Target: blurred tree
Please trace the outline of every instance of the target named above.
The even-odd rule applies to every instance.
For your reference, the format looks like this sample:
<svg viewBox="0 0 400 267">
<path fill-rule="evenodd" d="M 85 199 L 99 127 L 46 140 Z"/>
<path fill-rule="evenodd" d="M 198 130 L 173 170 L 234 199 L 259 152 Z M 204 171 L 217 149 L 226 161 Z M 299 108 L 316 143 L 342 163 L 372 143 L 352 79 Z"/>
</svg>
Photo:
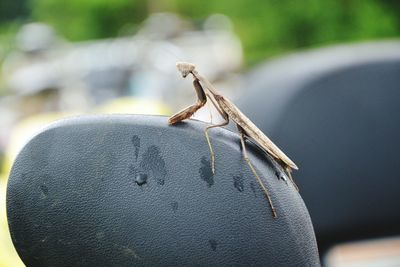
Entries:
<svg viewBox="0 0 400 267">
<path fill-rule="evenodd" d="M 326 1 L 314 0 L 305 0 L 301 1 L 291 0 L 266 0 L 262 1 L 250 0 L 222 1 L 208 1 L 194 0 L 190 1 L 180 0 L 175 0 L 177 10 L 181 13 L 198 19 L 204 17 L 213 12 L 219 12 L 227 15 L 233 20 L 235 28 L 243 43 L 247 63 L 254 63 L 266 57 L 272 56 L 286 51 L 313 46 L 318 46 L 336 42 L 342 42 L 399 36 L 400 29 L 398 21 L 400 17 L 400 5 L 394 0 L 385 0 L 392 5 L 386 6 L 376 0 L 330 0 Z"/>
<path fill-rule="evenodd" d="M 386 7 L 386 9 L 392 10 L 393 11 L 397 13 L 396 19 L 397 23 L 397 30 L 400 30 L 400 1 L 396 0 L 381 0 L 382 5 Z"/>
<path fill-rule="evenodd" d="M 145 19 L 148 15 L 146 11 L 147 5 L 146 1 L 136 0 L 85 0 L 87 1 L 77 0 L 62 1 L 56 0 L 30 0 L 30 4 L 32 8 L 32 15 L 33 19 L 50 24 L 60 33 L 69 39 L 74 41 L 98 38 L 114 37 L 117 36 L 121 28 L 127 24 L 136 24 Z"/>
<path fill-rule="evenodd" d="M 30 5 L 33 20 L 49 23 L 61 34 L 71 40 L 83 40 L 118 36 L 122 31 L 130 33 L 134 32 L 135 27 L 153 11 L 170 11 L 178 13 L 196 21 L 201 21 L 211 14 L 216 13 L 221 13 L 230 17 L 234 23 L 235 29 L 242 41 L 247 63 L 252 64 L 271 56 L 296 49 L 319 46 L 332 43 L 374 39 L 400 36 L 400 5 L 398 0 L 328 0 L 324 1 L 316 0 L 305 0 L 301 1 L 291 0 L 222 0 L 216 1 L 194 0 L 167 0 L 163 1 L 149 0 L 71 0 L 67 1 L 51 0 L 28 0 Z M 19 6 L 26 0 L 14 0 L 12 6 Z M 24 10 L 12 8 L 8 7 L 13 10 Z"/>
<path fill-rule="evenodd" d="M 25 0 L 16 0 L 10 1 L 4 0 L 0 0 L 0 65 L 3 60 L 6 54 L 12 49 L 14 37 L 21 23 L 27 19 L 30 15 L 28 7 Z M 2 85 L 2 78 L 0 73 L 0 95 L 4 89 Z"/>
<path fill-rule="evenodd" d="M 0 2 L 0 23 L 5 22 L 6 22 L 17 19 L 22 19 L 26 18 L 29 14 L 29 10 L 26 4 L 26 0 L 14 0 L 10 1 L 4 0 Z"/>
</svg>

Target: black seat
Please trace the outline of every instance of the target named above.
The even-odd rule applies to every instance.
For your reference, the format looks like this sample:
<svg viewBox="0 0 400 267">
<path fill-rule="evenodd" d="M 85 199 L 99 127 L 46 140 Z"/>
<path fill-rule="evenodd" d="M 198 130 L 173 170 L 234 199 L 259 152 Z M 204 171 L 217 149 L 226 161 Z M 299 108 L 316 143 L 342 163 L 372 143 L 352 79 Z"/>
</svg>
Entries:
<svg viewBox="0 0 400 267">
<path fill-rule="evenodd" d="M 151 116 L 115 115 L 81 117 L 61 121 L 53 124 L 32 139 L 22 150 L 15 162 L 9 180 L 7 198 L 8 219 L 13 242 L 21 258 L 27 266 L 272 266 L 319 266 L 319 259 L 313 229 L 306 207 L 293 185 L 277 178 L 275 163 L 253 145 L 248 143 L 250 156 L 256 168 L 270 189 L 279 217 L 274 219 L 267 201 L 242 156 L 238 135 L 223 129 L 213 129 L 211 136 L 216 155 L 216 175 L 211 174 L 210 155 L 203 131 L 205 123 L 192 121 L 174 126 L 167 126 L 167 118 Z"/>
<path fill-rule="evenodd" d="M 263 65 L 249 76 L 247 93 L 241 99 L 239 106 L 256 124 L 287 152 L 300 168 L 294 175 L 311 216 L 314 225 L 321 254 L 330 246 L 344 241 L 400 234 L 400 206 L 399 195 L 400 181 L 397 169 L 400 165 L 400 83 L 400 42 L 382 42 L 330 48 L 297 54 Z"/>
</svg>

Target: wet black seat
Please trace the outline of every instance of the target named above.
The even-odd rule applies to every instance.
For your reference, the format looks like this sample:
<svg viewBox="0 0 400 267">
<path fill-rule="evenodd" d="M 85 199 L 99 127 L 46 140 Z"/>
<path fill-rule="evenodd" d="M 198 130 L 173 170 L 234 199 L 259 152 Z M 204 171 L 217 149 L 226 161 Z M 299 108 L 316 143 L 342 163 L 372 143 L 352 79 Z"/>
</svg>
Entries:
<svg viewBox="0 0 400 267">
<path fill-rule="evenodd" d="M 274 219 L 267 201 L 242 156 L 238 135 L 224 129 L 213 129 L 211 136 L 216 154 L 216 175 L 211 174 L 210 155 L 203 133 L 204 123 L 192 121 L 174 126 L 168 126 L 166 117 L 124 115 L 102 116 L 78 117 L 56 122 L 34 137 L 22 150 L 15 162 L 9 179 L 7 197 L 7 211 L 12 240 L 21 258 L 27 266 L 272 266 L 319 266 L 319 259 L 312 225 L 306 208 L 300 196 L 291 184 L 277 178 L 275 164 L 253 145 L 249 144 L 249 151 L 252 161 L 270 189 L 279 217 Z"/>
</svg>

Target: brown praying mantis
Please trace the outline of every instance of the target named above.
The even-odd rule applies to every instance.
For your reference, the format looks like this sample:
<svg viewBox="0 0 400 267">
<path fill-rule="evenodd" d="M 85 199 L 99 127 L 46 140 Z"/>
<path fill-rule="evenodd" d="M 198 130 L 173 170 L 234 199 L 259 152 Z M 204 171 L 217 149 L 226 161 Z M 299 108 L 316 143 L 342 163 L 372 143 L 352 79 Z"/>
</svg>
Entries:
<svg viewBox="0 0 400 267">
<path fill-rule="evenodd" d="M 291 176 L 291 171 L 299 169 L 294 162 L 287 156 L 248 118 L 230 101 L 217 92 L 213 85 L 196 71 L 194 64 L 179 61 L 176 65 L 181 74 L 184 79 L 191 73 L 193 77 L 193 85 L 197 95 L 197 102 L 177 113 L 169 118 L 169 124 L 174 124 L 183 120 L 190 118 L 194 113 L 205 105 L 208 98 L 212 102 L 219 114 L 223 117 L 225 121 L 219 124 L 207 126 L 204 131 L 211 154 L 211 160 L 212 172 L 215 173 L 215 154 L 209 136 L 208 132 L 211 128 L 220 127 L 227 125 L 230 119 L 235 122 L 240 134 L 240 140 L 244 158 L 264 192 L 271 208 L 273 217 L 277 218 L 277 213 L 272 201 L 268 188 L 266 187 L 257 173 L 250 160 L 247 154 L 244 137 L 253 139 L 258 145 L 270 155 L 283 167 L 294 186 L 298 189 Z"/>
</svg>

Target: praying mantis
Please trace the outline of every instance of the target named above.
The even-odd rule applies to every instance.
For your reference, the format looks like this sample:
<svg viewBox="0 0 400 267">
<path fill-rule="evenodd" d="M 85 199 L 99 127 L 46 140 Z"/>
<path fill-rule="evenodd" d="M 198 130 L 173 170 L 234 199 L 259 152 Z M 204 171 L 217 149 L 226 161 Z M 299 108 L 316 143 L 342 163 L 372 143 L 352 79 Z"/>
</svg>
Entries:
<svg viewBox="0 0 400 267">
<path fill-rule="evenodd" d="M 297 190 L 298 189 L 291 176 L 291 172 L 298 169 L 295 163 L 278 148 L 252 121 L 248 118 L 230 101 L 219 93 L 213 85 L 205 78 L 198 73 L 194 64 L 183 62 L 177 62 L 176 65 L 183 78 L 186 78 L 190 73 L 193 77 L 193 85 L 197 95 L 197 102 L 170 117 L 168 121 L 171 125 L 191 117 L 194 113 L 205 105 L 208 99 L 210 100 L 220 115 L 225 119 L 223 123 L 207 126 L 204 131 L 211 155 L 211 164 L 212 172 L 215 173 L 215 155 L 208 132 L 212 128 L 226 126 L 231 119 L 236 125 L 239 132 L 243 156 L 266 196 L 274 218 L 278 217 L 268 189 L 264 184 L 253 166 L 247 153 L 245 142 L 244 138 L 250 138 L 255 141 L 258 145 L 276 160 L 283 168 Z"/>
</svg>

